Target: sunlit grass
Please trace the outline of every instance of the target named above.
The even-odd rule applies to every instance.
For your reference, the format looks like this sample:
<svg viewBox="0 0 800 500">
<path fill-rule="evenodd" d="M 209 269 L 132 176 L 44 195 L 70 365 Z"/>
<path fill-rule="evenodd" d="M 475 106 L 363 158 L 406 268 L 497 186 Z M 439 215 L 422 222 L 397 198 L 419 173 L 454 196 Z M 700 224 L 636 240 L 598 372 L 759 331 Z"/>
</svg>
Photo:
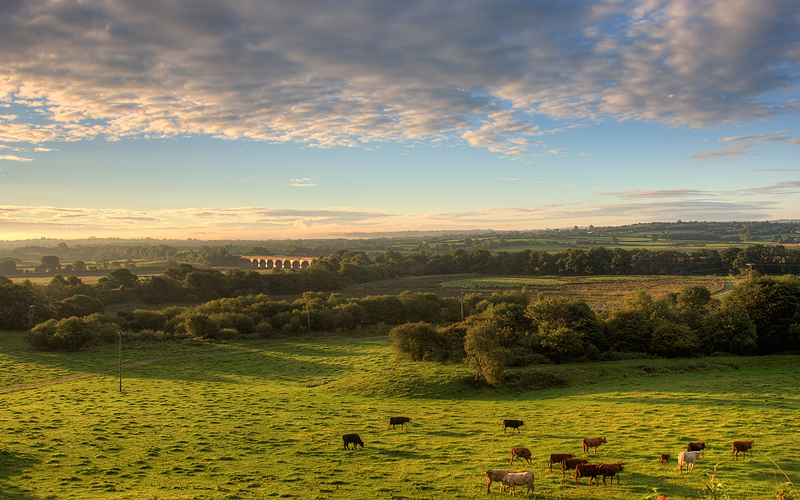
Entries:
<svg viewBox="0 0 800 500">
<path fill-rule="evenodd" d="M 491 388 L 474 391 L 463 380 L 471 375 L 462 364 L 402 363 L 392 357 L 387 339 L 218 346 L 193 345 L 190 351 L 164 351 L 165 360 L 125 368 L 121 393 L 116 372 L 1 395 L 0 427 L 5 431 L 0 451 L 0 497 L 28 499 L 277 498 L 427 499 L 486 498 L 483 474 L 487 468 L 507 468 L 512 446 L 527 446 L 533 451 L 534 465 L 514 464 L 516 470 L 533 470 L 536 476 L 536 499 L 643 499 L 655 490 L 674 498 L 696 498 L 702 482 L 718 463 L 718 477 L 738 499 L 772 498 L 783 477 L 768 460 L 754 452 L 753 459 L 731 461 L 730 442 L 749 438 L 793 479 L 800 477 L 800 465 L 794 440 L 800 427 L 799 358 L 795 356 L 630 361 L 538 367 L 568 377 L 572 386 L 517 394 Z M 620 485 L 574 487 L 574 478 L 546 471 L 547 455 L 553 452 L 581 453 L 580 438 L 595 435 L 609 438 L 592 461 L 625 462 Z M 81 359 L 90 368 L 117 361 L 115 348 L 48 357 L 17 351 L 3 342 L 0 351 L 4 369 L 36 370 L 78 372 Z M 709 442 L 709 447 L 693 472 L 679 476 L 675 459 L 666 467 L 658 466 L 658 453 L 678 454 L 690 439 Z M 341 434 L 358 432 L 367 446 L 354 451 L 343 450 Z M 153 347 L 128 347 L 128 359 L 155 359 Z M 404 430 L 390 430 L 387 418 L 401 414 L 413 418 Z M 502 418 L 524 419 L 520 433 L 502 433 Z"/>
</svg>

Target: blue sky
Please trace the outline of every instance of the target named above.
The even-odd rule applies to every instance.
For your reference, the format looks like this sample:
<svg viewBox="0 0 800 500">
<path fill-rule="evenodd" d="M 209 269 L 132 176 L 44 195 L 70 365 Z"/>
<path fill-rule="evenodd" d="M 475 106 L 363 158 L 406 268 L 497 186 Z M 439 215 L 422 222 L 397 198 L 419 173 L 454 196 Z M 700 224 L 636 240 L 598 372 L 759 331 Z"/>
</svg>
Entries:
<svg viewBox="0 0 800 500">
<path fill-rule="evenodd" d="M 401 2 L 346 0 L 277 2 L 201 0 L 11 0 L 0 3 L 0 239 L 88 237 L 92 236 L 255 239 L 333 237 L 363 232 L 476 229 L 513 230 L 679 220 L 768 220 L 800 218 L 800 4 L 786 0 L 495 1 L 412 0 Z"/>
</svg>

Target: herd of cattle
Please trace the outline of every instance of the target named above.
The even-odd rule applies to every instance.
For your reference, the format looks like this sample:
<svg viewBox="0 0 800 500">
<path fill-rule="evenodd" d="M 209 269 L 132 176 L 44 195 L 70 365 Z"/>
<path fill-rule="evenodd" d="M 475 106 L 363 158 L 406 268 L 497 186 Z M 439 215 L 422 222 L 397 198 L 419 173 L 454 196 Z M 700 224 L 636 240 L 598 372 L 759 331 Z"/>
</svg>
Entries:
<svg viewBox="0 0 800 500">
<path fill-rule="evenodd" d="M 575 470 L 576 487 L 582 477 L 589 477 L 589 486 L 594 480 L 595 486 L 599 485 L 599 477 L 602 476 L 604 485 L 608 485 L 605 478 L 610 477 L 612 486 L 614 477 L 623 470 L 624 463 L 609 463 L 589 464 L 587 459 L 575 458 L 572 453 L 551 453 L 547 464 L 551 472 L 553 464 L 560 464 L 563 478 L 568 470 Z M 511 495 L 515 495 L 515 486 L 527 486 L 527 492 L 532 495 L 534 488 L 534 472 L 520 473 L 505 469 L 488 469 L 485 474 L 487 486 L 485 492 L 490 493 L 491 482 L 501 482 L 501 493 L 508 486 Z M 678 455 L 679 472 L 682 476 L 684 464 L 687 468 L 687 472 L 692 470 L 698 458 L 706 447 L 705 442 L 689 442 L 686 450 Z M 745 459 L 748 452 L 752 459 L 752 441 L 733 441 L 732 458 L 738 460 L 739 452 Z M 582 439 L 582 452 L 587 455 L 591 447 L 596 456 L 597 447 L 607 442 L 606 437 L 588 437 Z M 532 452 L 526 447 L 516 447 L 511 450 L 510 462 L 512 466 L 515 459 L 524 460 L 531 465 Z M 358 434 L 344 434 L 343 438 L 344 448 L 349 450 L 352 443 L 354 450 L 359 444 L 363 449 L 364 443 Z M 509 428 L 518 430 L 525 423 L 520 420 L 505 419 L 503 423 L 503 433 Z M 397 424 L 404 428 L 404 424 L 412 421 L 407 417 L 390 417 L 389 427 L 395 429 Z M 666 464 L 670 459 L 670 454 L 661 454 L 659 458 L 660 464 Z"/>
</svg>

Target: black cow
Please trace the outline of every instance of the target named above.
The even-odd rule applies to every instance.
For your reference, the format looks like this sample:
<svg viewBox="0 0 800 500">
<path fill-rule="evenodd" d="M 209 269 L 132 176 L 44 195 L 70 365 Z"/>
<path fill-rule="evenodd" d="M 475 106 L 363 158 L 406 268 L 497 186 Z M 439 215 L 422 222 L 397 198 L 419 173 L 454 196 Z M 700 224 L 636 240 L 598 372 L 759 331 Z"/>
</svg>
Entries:
<svg viewBox="0 0 800 500">
<path fill-rule="evenodd" d="M 399 417 L 390 417 L 390 420 L 389 425 L 393 428 L 391 429 L 395 429 L 395 425 L 401 425 L 402 428 L 406 422 L 411 422 L 411 419 L 407 417 L 401 417 L 403 416 Z"/>
<path fill-rule="evenodd" d="M 520 420 L 507 419 L 503 419 L 503 430 L 504 434 L 506 432 L 506 428 L 513 428 L 520 432 L 519 429 L 520 426 L 524 425 L 524 422 Z"/>
<path fill-rule="evenodd" d="M 358 434 L 346 434 L 342 436 L 345 449 L 350 449 L 348 445 L 353 444 L 353 449 L 356 449 L 359 444 L 363 449 L 364 443 Z"/>
</svg>

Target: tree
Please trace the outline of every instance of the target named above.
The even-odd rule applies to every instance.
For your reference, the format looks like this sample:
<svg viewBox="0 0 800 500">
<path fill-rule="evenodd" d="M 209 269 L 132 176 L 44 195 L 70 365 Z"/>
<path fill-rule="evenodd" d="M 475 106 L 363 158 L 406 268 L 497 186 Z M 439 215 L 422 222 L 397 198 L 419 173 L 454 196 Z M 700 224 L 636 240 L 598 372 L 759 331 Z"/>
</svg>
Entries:
<svg viewBox="0 0 800 500">
<path fill-rule="evenodd" d="M 698 333 L 702 349 L 707 353 L 722 352 L 740 355 L 753 353 L 757 346 L 757 333 L 755 325 L 745 312 L 731 308 L 724 308 L 705 317 Z"/>
<path fill-rule="evenodd" d="M 505 368 L 510 364 L 511 353 L 500 345 L 497 333 L 497 326 L 489 322 L 482 321 L 475 324 L 467 329 L 464 347 L 466 354 L 466 363 L 476 375 L 476 380 L 482 376 L 486 379 L 488 383 L 494 385 L 502 381 Z"/>
<path fill-rule="evenodd" d="M 36 269 L 41 272 L 53 272 L 61 270 L 60 259 L 56 256 L 51 256 L 43 256 L 41 259 L 41 264 Z"/>
<path fill-rule="evenodd" d="M 414 361 L 422 361 L 426 359 L 441 358 L 442 356 L 443 344 L 442 339 L 434 326 L 429 323 L 423 322 L 407 323 L 395 327 L 390 330 L 389 336 L 392 340 L 392 347 L 396 354 L 400 356 L 408 356 Z"/>
<path fill-rule="evenodd" d="M 674 323 L 665 321 L 658 324 L 653 330 L 649 348 L 653 354 L 669 357 L 687 357 L 697 353 L 700 349 L 700 343 L 697 335 L 695 331 L 687 325 Z"/>
<path fill-rule="evenodd" d="M 538 301 L 527 307 L 526 315 L 536 326 L 546 324 L 549 332 L 563 328 L 573 331 L 579 335 L 583 340 L 592 344 L 601 351 L 606 348 L 606 340 L 602 325 L 593 311 L 582 301 L 577 301 L 564 297 L 541 297 Z"/>
<path fill-rule="evenodd" d="M 94 339 L 97 332 L 100 328 L 100 324 L 95 317 L 90 316 L 84 318 L 72 317 L 57 321 L 52 319 L 35 326 L 26 337 L 32 348 L 39 350 L 60 350 L 77 351 Z"/>
<path fill-rule="evenodd" d="M 756 328 L 758 344 L 757 351 L 760 355 L 800 349 L 800 279 L 794 276 L 786 276 L 781 278 L 760 278 L 742 282 L 727 295 L 724 302 L 725 306 L 742 311 L 751 319 Z"/>
<path fill-rule="evenodd" d="M 540 324 L 539 340 L 543 353 L 552 361 L 557 364 L 583 358 L 587 355 L 587 350 L 584 344 L 582 335 L 569 328 L 565 327 L 550 328 L 548 324 Z M 593 353 L 599 353 L 598 349 L 594 348 Z"/>
<path fill-rule="evenodd" d="M 73 316 L 83 317 L 96 313 L 102 313 L 104 310 L 103 302 L 98 299 L 81 294 L 77 294 L 61 300 L 61 305 L 59 309 L 59 317 L 66 318 Z"/>
<path fill-rule="evenodd" d="M 7 275 L 16 274 L 17 270 L 16 263 L 11 260 L 6 260 L 0 263 L 0 275 Z"/>
<path fill-rule="evenodd" d="M 621 309 L 612 312 L 608 319 L 605 322 L 605 337 L 610 347 L 616 351 L 627 352 L 648 352 L 651 338 L 651 333 L 654 327 L 652 322 L 641 310 L 634 310 Z"/>
</svg>

